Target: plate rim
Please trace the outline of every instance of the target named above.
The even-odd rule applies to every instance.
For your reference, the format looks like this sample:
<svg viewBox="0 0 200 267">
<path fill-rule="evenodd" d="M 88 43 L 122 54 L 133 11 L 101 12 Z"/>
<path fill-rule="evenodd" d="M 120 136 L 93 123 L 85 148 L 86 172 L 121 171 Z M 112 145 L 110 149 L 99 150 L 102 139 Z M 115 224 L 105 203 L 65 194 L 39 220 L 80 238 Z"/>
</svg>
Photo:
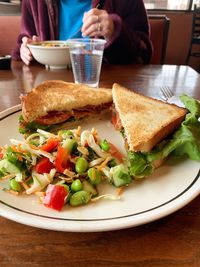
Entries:
<svg viewBox="0 0 200 267">
<path fill-rule="evenodd" d="M 93 219 L 81 219 L 59 218 L 32 213 L 12 206 L 5 202 L 0 199 L 0 215 L 8 219 L 27 225 L 35 227 L 40 228 L 58 231 L 73 232 L 91 232 L 117 230 L 136 226 L 145 224 L 156 220 L 164 217 L 180 209 L 186 205 L 199 195 L 200 191 L 200 186 L 198 186 L 198 182 L 200 185 L 200 169 L 198 169 L 197 174 L 188 186 L 183 191 L 166 202 L 150 209 L 132 214 L 124 215 L 111 218 Z M 17 112 L 21 111 L 21 104 L 17 105 L 0 112 L 0 121 Z M 175 202 L 176 206 L 171 204 Z M 82 225 L 78 225 L 81 221 Z"/>
</svg>

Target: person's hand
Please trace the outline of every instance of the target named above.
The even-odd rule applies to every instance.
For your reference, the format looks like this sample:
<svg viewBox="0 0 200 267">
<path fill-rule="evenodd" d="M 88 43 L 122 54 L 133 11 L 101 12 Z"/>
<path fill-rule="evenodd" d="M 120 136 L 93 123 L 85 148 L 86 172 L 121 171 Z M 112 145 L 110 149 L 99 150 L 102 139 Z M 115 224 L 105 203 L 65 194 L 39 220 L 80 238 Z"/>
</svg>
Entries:
<svg viewBox="0 0 200 267">
<path fill-rule="evenodd" d="M 81 30 L 83 36 L 98 37 L 103 37 L 108 41 L 110 40 L 114 32 L 114 24 L 108 13 L 104 10 L 100 10 L 96 8 L 93 8 L 84 14 L 83 19 L 83 25 Z"/>
<path fill-rule="evenodd" d="M 20 56 L 23 62 L 27 65 L 29 65 L 31 60 L 33 59 L 32 56 L 31 52 L 27 46 L 27 44 L 32 42 L 39 41 L 39 38 L 36 36 L 31 37 L 33 38 L 23 37 L 22 39 L 22 43 L 20 49 Z"/>
</svg>

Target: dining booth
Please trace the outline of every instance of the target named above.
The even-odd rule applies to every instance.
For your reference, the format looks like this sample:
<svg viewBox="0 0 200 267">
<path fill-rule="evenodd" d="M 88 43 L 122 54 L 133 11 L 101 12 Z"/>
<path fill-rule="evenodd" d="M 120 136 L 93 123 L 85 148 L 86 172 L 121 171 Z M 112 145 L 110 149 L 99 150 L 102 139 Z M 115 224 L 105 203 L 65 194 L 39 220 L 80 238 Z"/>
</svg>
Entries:
<svg viewBox="0 0 200 267">
<path fill-rule="evenodd" d="M 151 36 L 151 40 L 153 44 L 154 50 L 151 62 L 153 64 L 162 64 L 165 62 L 166 52 L 168 40 L 168 36 L 170 24 L 170 22 L 169 18 L 165 15 L 149 15 L 150 28 Z M 6 38 L 2 38 L 1 40 L 0 47 L 0 54 L 4 55 L 9 54 L 10 54 L 16 42 L 20 29 L 20 22 L 21 16 L 15 15 L 10 16 L 8 15 L 4 16 L 0 15 L 0 36 L 3 36 L 5 32 L 6 34 Z"/>
</svg>

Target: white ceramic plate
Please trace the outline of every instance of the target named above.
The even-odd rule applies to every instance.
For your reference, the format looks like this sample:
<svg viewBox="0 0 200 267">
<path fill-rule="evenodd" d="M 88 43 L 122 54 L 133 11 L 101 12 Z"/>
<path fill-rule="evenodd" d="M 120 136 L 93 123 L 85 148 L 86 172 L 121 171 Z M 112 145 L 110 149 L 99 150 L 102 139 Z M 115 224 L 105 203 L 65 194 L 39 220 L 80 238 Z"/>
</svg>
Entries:
<svg viewBox="0 0 200 267">
<path fill-rule="evenodd" d="M 106 231 L 131 227 L 147 223 L 156 220 L 169 214 L 181 208 L 197 196 L 200 192 L 200 176 L 199 163 L 191 160 L 185 160 L 174 162 L 168 160 L 166 164 L 158 169 L 153 176 L 137 182 L 133 182 L 125 191 L 122 196 L 121 200 L 103 200 L 83 206 L 75 208 L 67 206 L 60 212 L 49 209 L 38 203 L 36 196 L 16 196 L 0 191 L 0 215 L 20 223 L 36 227 L 60 231 L 79 232 Z M 0 145 L 9 144 L 9 138 L 22 138 L 18 132 L 18 118 L 20 114 L 20 106 L 17 106 L 0 113 L 0 132 L 1 134 Z M 120 148 L 123 153 L 123 141 L 119 133 L 115 131 L 107 117 L 103 120 L 99 121 L 90 121 L 82 128 L 89 128 L 96 127 L 100 137 L 105 138 L 111 141 Z M 115 193 L 115 189 L 110 184 L 99 189 L 101 193 Z"/>
</svg>

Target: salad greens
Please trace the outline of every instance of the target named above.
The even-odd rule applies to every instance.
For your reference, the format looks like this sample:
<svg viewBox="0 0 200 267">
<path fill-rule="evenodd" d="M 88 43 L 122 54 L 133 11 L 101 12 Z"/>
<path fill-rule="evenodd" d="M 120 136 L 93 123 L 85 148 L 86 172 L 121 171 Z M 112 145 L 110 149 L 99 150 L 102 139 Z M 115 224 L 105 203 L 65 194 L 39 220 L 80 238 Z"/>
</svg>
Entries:
<svg viewBox="0 0 200 267">
<path fill-rule="evenodd" d="M 132 182 L 134 177 L 141 178 L 148 176 L 154 172 L 154 162 L 165 158 L 170 155 L 178 157 L 186 156 L 193 160 L 200 161 L 200 102 L 186 95 L 182 95 L 180 98 L 188 110 L 188 114 L 177 131 L 167 139 L 161 142 L 150 152 L 127 152 L 127 159 L 124 159 L 116 147 L 106 139 L 102 140 L 99 137 L 96 129 L 81 131 L 80 127 L 70 130 L 60 130 L 57 134 L 51 133 L 41 128 L 30 135 L 23 141 L 11 139 L 11 145 L 0 147 L 0 181 L 7 181 L 6 186 L 0 188 L 5 191 L 17 194 L 35 194 L 40 196 L 40 200 L 46 206 L 60 211 L 67 202 L 72 207 L 86 204 L 92 201 L 96 201 L 102 198 L 113 199 L 119 199 L 120 195 L 99 195 L 98 190 L 98 185 L 105 181 L 117 188 L 121 188 L 128 185 Z"/>
<path fill-rule="evenodd" d="M 29 135 L 37 131 L 37 129 L 39 129 L 52 132 L 56 132 L 63 127 L 61 126 L 64 125 L 66 122 L 75 121 L 75 118 L 72 116 L 69 118 L 64 122 L 58 124 L 46 125 L 40 123 L 35 121 L 30 122 L 26 122 L 23 117 L 24 116 L 20 115 L 18 120 L 19 122 L 19 129 L 18 129 L 20 133 L 26 136 L 27 135 Z"/>
<path fill-rule="evenodd" d="M 153 162 L 156 160 L 161 160 L 165 158 L 171 154 L 178 157 L 187 155 L 190 159 L 200 161 L 200 123 L 199 119 L 200 115 L 200 101 L 194 99 L 186 95 L 183 95 L 179 97 L 189 112 L 179 128 L 174 134 L 167 139 L 163 141 L 159 144 L 150 152 L 135 152 L 129 151 L 128 154 L 130 175 L 142 178 L 151 174 L 154 170 Z"/>
<path fill-rule="evenodd" d="M 61 130 L 56 134 L 50 133 L 41 129 L 38 130 L 23 141 L 11 139 L 11 146 L 0 147 L 0 181 L 8 181 L 7 186 L 2 190 L 17 194 L 35 194 L 39 195 L 43 204 L 48 207 L 59 210 L 67 203 L 72 206 L 77 206 L 85 204 L 98 198 L 99 199 L 103 197 L 113 199 L 118 199 L 119 195 L 112 195 L 98 196 L 98 185 L 104 181 L 109 183 L 116 187 L 122 187 L 127 185 L 132 182 L 131 178 L 126 167 L 122 163 L 122 156 L 115 146 L 105 139 L 101 140 L 98 135 L 96 129 L 81 131 L 80 126 L 76 129 L 70 130 Z"/>
</svg>

